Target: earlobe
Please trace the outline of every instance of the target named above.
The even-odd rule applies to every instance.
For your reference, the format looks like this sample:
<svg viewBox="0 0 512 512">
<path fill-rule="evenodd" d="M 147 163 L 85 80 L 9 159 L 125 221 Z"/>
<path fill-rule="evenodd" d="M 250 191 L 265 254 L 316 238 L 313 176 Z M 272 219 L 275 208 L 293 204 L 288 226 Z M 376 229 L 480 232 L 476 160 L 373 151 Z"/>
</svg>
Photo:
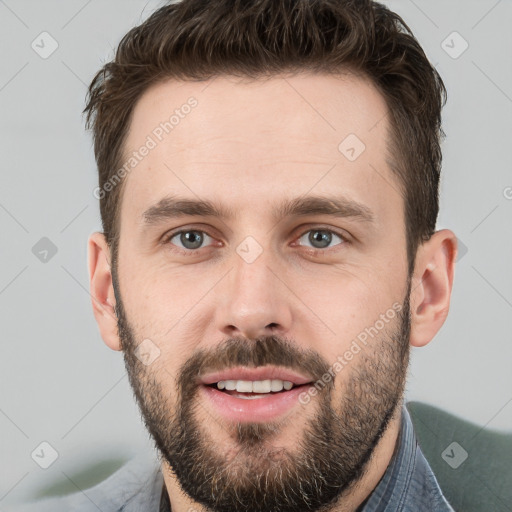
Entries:
<svg viewBox="0 0 512 512">
<path fill-rule="evenodd" d="M 98 231 L 90 235 L 88 242 L 88 263 L 90 286 L 91 299 L 93 311 L 96 320 L 102 337 L 106 345 L 115 350 L 121 350 L 121 346 L 118 334 L 117 324 L 117 320 L 115 312 L 115 298 L 112 280 L 110 260 L 110 251 L 104 235 Z"/>
<path fill-rule="evenodd" d="M 453 285 L 457 247 L 457 238 L 451 230 L 440 230 L 433 234 L 431 238 L 420 246 L 416 258 L 416 264 L 411 289 L 411 328 L 410 345 L 420 347 L 427 345 L 434 337 L 445 321 L 449 311 L 451 292 Z"/>
</svg>

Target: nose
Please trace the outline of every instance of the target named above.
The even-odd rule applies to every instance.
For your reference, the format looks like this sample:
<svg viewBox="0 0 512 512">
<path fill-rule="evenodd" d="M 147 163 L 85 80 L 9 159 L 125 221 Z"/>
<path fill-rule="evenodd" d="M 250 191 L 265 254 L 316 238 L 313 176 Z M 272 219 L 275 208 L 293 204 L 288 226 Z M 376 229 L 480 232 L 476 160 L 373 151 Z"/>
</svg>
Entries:
<svg viewBox="0 0 512 512">
<path fill-rule="evenodd" d="M 216 315 L 219 329 L 224 335 L 242 337 L 253 339 L 274 334 L 283 336 L 290 330 L 292 318 L 292 294 L 286 285 L 282 269 L 275 257 L 272 257 L 271 251 L 266 249 L 255 261 L 249 262 L 235 254 L 233 259 L 234 267 L 229 273 L 221 288 L 217 290 L 218 296 Z"/>
</svg>

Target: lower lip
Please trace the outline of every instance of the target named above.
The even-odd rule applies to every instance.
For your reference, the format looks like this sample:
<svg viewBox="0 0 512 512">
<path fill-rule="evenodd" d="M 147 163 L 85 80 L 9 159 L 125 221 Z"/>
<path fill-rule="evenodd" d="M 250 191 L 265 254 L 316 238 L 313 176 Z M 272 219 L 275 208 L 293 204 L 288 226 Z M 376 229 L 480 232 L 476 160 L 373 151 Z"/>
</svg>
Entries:
<svg viewBox="0 0 512 512">
<path fill-rule="evenodd" d="M 284 391 L 277 393 L 270 393 L 260 398 L 241 398 L 221 391 L 213 387 L 202 385 L 200 387 L 203 396 L 211 405 L 217 413 L 227 420 L 241 422 L 265 422 L 277 419 L 287 413 L 295 406 L 300 405 L 299 397 L 301 393 L 307 391 L 309 384 L 299 386 L 295 387 L 288 391 Z"/>
</svg>

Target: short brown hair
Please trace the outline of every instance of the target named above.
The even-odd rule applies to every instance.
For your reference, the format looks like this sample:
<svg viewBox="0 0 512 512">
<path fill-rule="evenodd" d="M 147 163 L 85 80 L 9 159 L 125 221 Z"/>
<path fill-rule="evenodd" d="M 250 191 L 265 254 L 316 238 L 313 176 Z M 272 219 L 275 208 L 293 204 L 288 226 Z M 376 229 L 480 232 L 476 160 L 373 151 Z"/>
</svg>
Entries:
<svg viewBox="0 0 512 512">
<path fill-rule="evenodd" d="M 204 80 L 221 74 L 253 78 L 303 70 L 321 73 L 337 73 L 349 70 L 368 76 L 383 96 L 388 106 L 390 129 L 388 164 L 398 178 L 404 203 L 409 271 L 413 270 L 417 246 L 434 234 L 439 207 L 438 192 L 442 156 L 439 143 L 444 135 L 441 125 L 441 110 L 446 98 L 446 91 L 440 75 L 431 64 L 409 28 L 401 18 L 382 4 L 368 0 L 183 0 L 161 7 L 140 25 L 130 30 L 121 40 L 113 60 L 104 65 L 90 83 L 85 111 L 87 115 L 86 127 L 93 129 L 94 149 L 99 175 L 99 188 L 103 187 L 122 165 L 123 145 L 136 102 L 151 85 L 167 79 Z M 112 259 L 115 263 L 120 223 L 119 215 L 122 183 L 100 197 L 100 209 L 104 233 L 113 253 Z"/>
</svg>

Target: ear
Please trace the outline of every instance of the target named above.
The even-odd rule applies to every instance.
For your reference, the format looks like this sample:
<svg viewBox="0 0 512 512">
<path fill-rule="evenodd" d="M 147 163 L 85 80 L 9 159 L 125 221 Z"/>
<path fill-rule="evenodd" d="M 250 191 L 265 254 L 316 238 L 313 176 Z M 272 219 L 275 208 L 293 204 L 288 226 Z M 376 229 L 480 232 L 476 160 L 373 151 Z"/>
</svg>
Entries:
<svg viewBox="0 0 512 512">
<path fill-rule="evenodd" d="M 110 257 L 110 250 L 103 233 L 97 232 L 91 234 L 88 240 L 88 263 L 91 295 L 93 312 L 99 328 L 102 337 L 106 345 L 112 349 L 117 351 L 121 350 L 121 345 L 118 334 L 116 313 L 115 312 L 115 298 L 112 280 Z"/>
<path fill-rule="evenodd" d="M 453 283 L 457 250 L 457 238 L 452 231 L 445 229 L 433 234 L 429 240 L 420 245 L 416 257 L 411 287 L 411 328 L 410 345 L 417 347 L 423 347 L 432 340 L 445 321 L 449 311 L 450 299 Z"/>
</svg>

